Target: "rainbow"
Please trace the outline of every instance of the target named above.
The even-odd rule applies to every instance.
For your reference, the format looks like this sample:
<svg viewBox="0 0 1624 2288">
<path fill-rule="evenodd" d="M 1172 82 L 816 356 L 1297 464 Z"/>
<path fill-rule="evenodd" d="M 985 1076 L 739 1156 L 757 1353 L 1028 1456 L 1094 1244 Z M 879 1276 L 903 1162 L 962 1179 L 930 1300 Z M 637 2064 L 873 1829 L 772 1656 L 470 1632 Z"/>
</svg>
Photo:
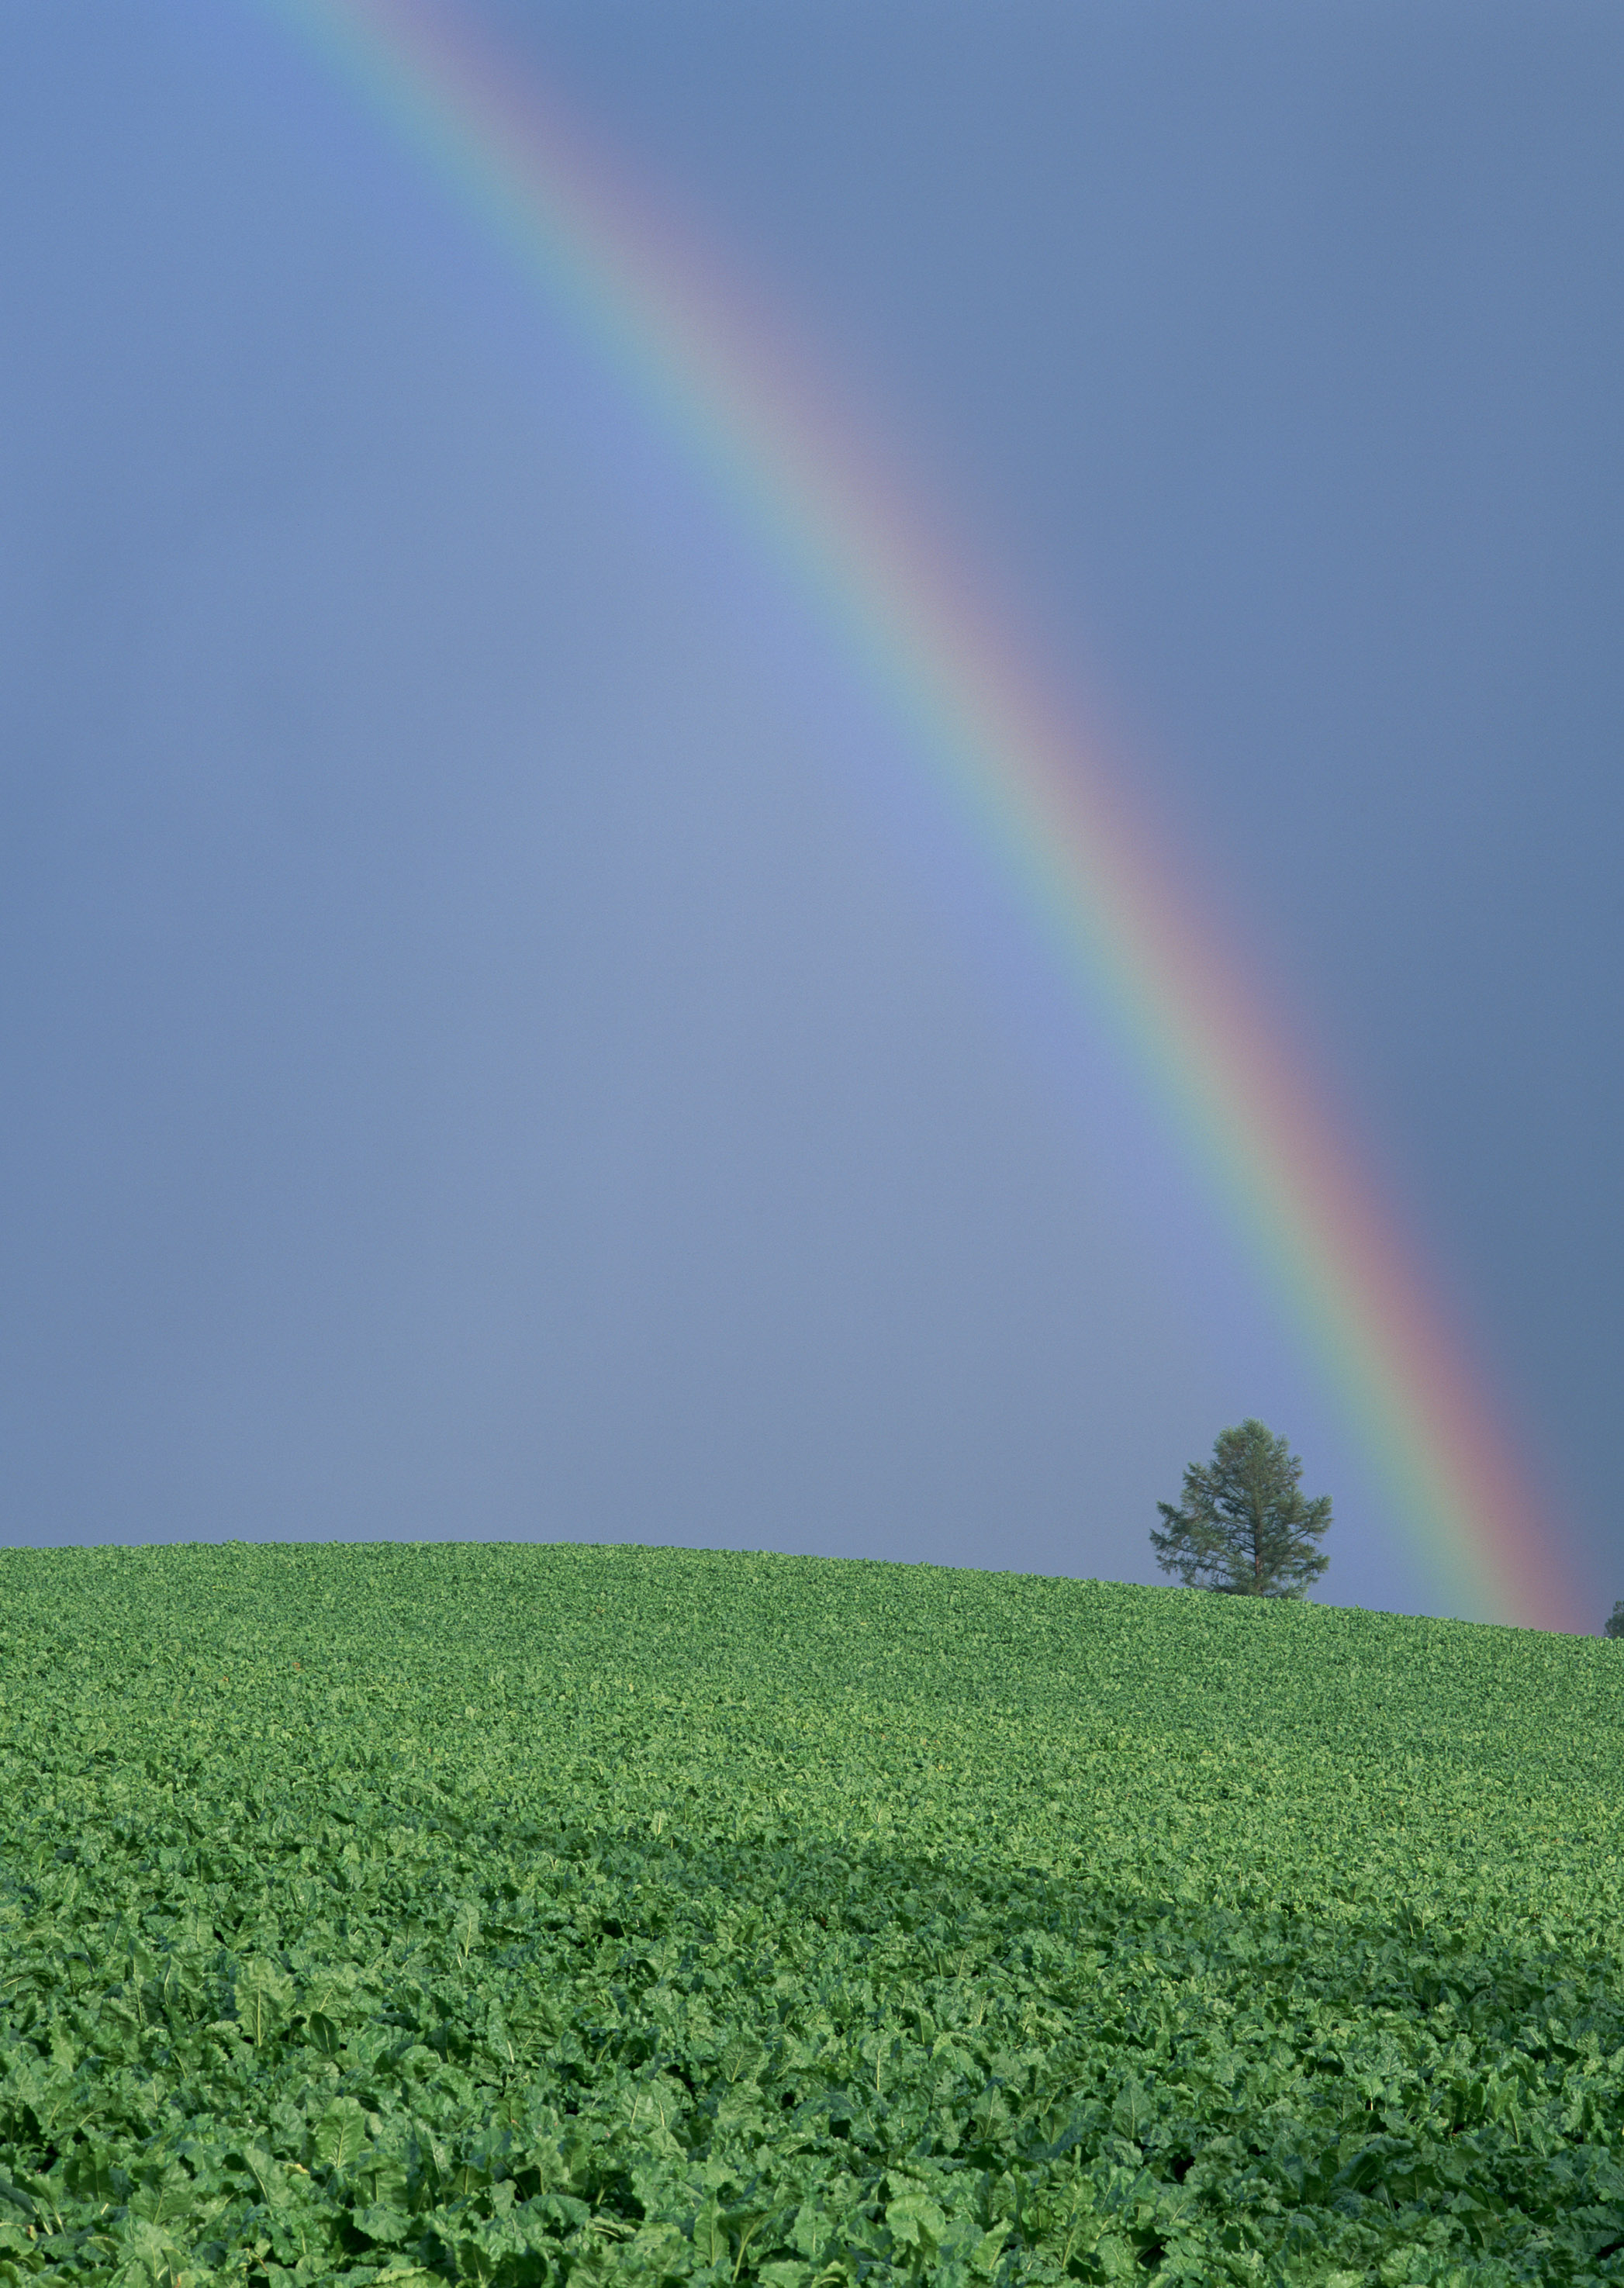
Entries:
<svg viewBox="0 0 1624 2288">
<path fill-rule="evenodd" d="M 1443 1598 L 1470 1616 L 1558 1630 L 1585 1626 L 1560 1543 L 1426 1283 L 1265 1006 L 1104 771 L 861 439 L 807 383 L 808 364 L 601 155 L 542 89 L 427 0 L 262 0 L 439 174 L 701 470 L 790 576 L 891 710 L 1079 993 L 1111 1023 L 1339 1397 Z"/>
</svg>

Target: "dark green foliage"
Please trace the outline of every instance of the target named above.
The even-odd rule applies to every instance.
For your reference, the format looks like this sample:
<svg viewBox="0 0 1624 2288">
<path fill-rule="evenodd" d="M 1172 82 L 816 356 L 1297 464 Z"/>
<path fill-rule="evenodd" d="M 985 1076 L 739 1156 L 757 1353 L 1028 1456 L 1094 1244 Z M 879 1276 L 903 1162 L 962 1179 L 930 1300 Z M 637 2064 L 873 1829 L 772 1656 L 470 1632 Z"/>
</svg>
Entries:
<svg viewBox="0 0 1624 2288">
<path fill-rule="evenodd" d="M 1607 1638 L 1616 1640 L 1624 1637 L 1624 1601 L 1616 1601 L 1612 1612 L 1604 1626 L 1604 1633 Z"/>
<path fill-rule="evenodd" d="M 440 2283 L 834 2283 L 1533 2284 L 1624 2281 L 1624 1974 L 1619 1950 L 1622 1673 L 1600 1642 L 1257 1601 L 905 1568 L 630 1550 L 457 1546 L 0 1553 L 0 2282 Z"/>
<path fill-rule="evenodd" d="M 1276 1438 L 1262 1422 L 1251 1418 L 1218 1434 L 1210 1465 L 1192 1464 L 1184 1472 L 1183 1504 L 1157 1504 L 1168 1530 L 1150 1533 L 1161 1570 L 1177 1575 L 1184 1585 L 1250 1596 L 1297 1599 L 1326 1570 L 1329 1559 L 1317 1545 L 1331 1521 L 1330 1497 L 1307 1501 L 1300 1489 L 1302 1465 L 1283 1437 Z"/>
</svg>

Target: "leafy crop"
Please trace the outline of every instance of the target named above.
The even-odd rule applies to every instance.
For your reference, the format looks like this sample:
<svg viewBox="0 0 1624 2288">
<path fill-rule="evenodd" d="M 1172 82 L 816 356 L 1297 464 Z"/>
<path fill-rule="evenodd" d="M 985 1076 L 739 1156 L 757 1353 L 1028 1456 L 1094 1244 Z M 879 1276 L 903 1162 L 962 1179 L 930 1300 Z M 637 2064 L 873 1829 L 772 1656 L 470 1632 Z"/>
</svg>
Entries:
<svg viewBox="0 0 1624 2288">
<path fill-rule="evenodd" d="M 1624 2281 L 1624 1968 L 1619 1958 L 1624 1655 L 1611 1643 L 1197 1593 L 817 1561 L 564 1546 L 231 1547 L 0 1553 L 0 2281 L 521 2283 L 1145 2282 L 1366 2284 Z"/>
</svg>

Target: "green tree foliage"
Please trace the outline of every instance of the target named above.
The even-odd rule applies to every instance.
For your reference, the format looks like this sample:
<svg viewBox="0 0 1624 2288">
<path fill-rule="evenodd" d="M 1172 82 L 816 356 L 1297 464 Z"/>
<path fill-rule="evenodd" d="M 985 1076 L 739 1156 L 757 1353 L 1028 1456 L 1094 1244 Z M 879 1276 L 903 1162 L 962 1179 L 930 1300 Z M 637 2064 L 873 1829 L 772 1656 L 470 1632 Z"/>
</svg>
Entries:
<svg viewBox="0 0 1624 2288">
<path fill-rule="evenodd" d="M 1192 1464 L 1185 1470 L 1182 1504 L 1157 1504 L 1167 1529 L 1150 1533 L 1161 1568 L 1185 1584 L 1237 1595 L 1298 1599 L 1325 1572 L 1329 1560 L 1318 1545 L 1332 1519 L 1328 1495 L 1309 1502 L 1300 1490 L 1301 1460 L 1260 1421 L 1250 1418 L 1218 1434 L 1210 1464 Z"/>
<path fill-rule="evenodd" d="M 1624 1601 L 1616 1601 L 1609 1617 L 1604 1625 L 1604 1634 L 1610 1639 L 1624 1638 Z"/>
</svg>

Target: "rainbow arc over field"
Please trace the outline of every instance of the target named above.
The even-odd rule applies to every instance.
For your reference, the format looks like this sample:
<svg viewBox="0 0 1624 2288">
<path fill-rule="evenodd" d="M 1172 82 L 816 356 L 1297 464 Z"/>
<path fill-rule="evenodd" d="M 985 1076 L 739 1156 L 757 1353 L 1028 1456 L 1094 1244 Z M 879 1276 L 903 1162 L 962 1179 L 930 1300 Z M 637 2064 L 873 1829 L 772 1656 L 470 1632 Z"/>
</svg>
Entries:
<svg viewBox="0 0 1624 2288">
<path fill-rule="evenodd" d="M 1079 727 L 1067 721 L 865 441 L 808 387 L 804 364 L 727 279 L 614 169 L 542 87 L 430 0 L 265 0 L 265 4 L 420 155 L 733 504 L 886 703 L 1079 996 L 1109 1019 L 1349 1415 L 1443 1597 L 1473 1617 L 1557 1629 L 1583 1628 L 1563 1537 L 1545 1513 L 1414 1259 L 1238 964 L 1198 913 L 1178 870 L 1137 823 Z"/>
</svg>

